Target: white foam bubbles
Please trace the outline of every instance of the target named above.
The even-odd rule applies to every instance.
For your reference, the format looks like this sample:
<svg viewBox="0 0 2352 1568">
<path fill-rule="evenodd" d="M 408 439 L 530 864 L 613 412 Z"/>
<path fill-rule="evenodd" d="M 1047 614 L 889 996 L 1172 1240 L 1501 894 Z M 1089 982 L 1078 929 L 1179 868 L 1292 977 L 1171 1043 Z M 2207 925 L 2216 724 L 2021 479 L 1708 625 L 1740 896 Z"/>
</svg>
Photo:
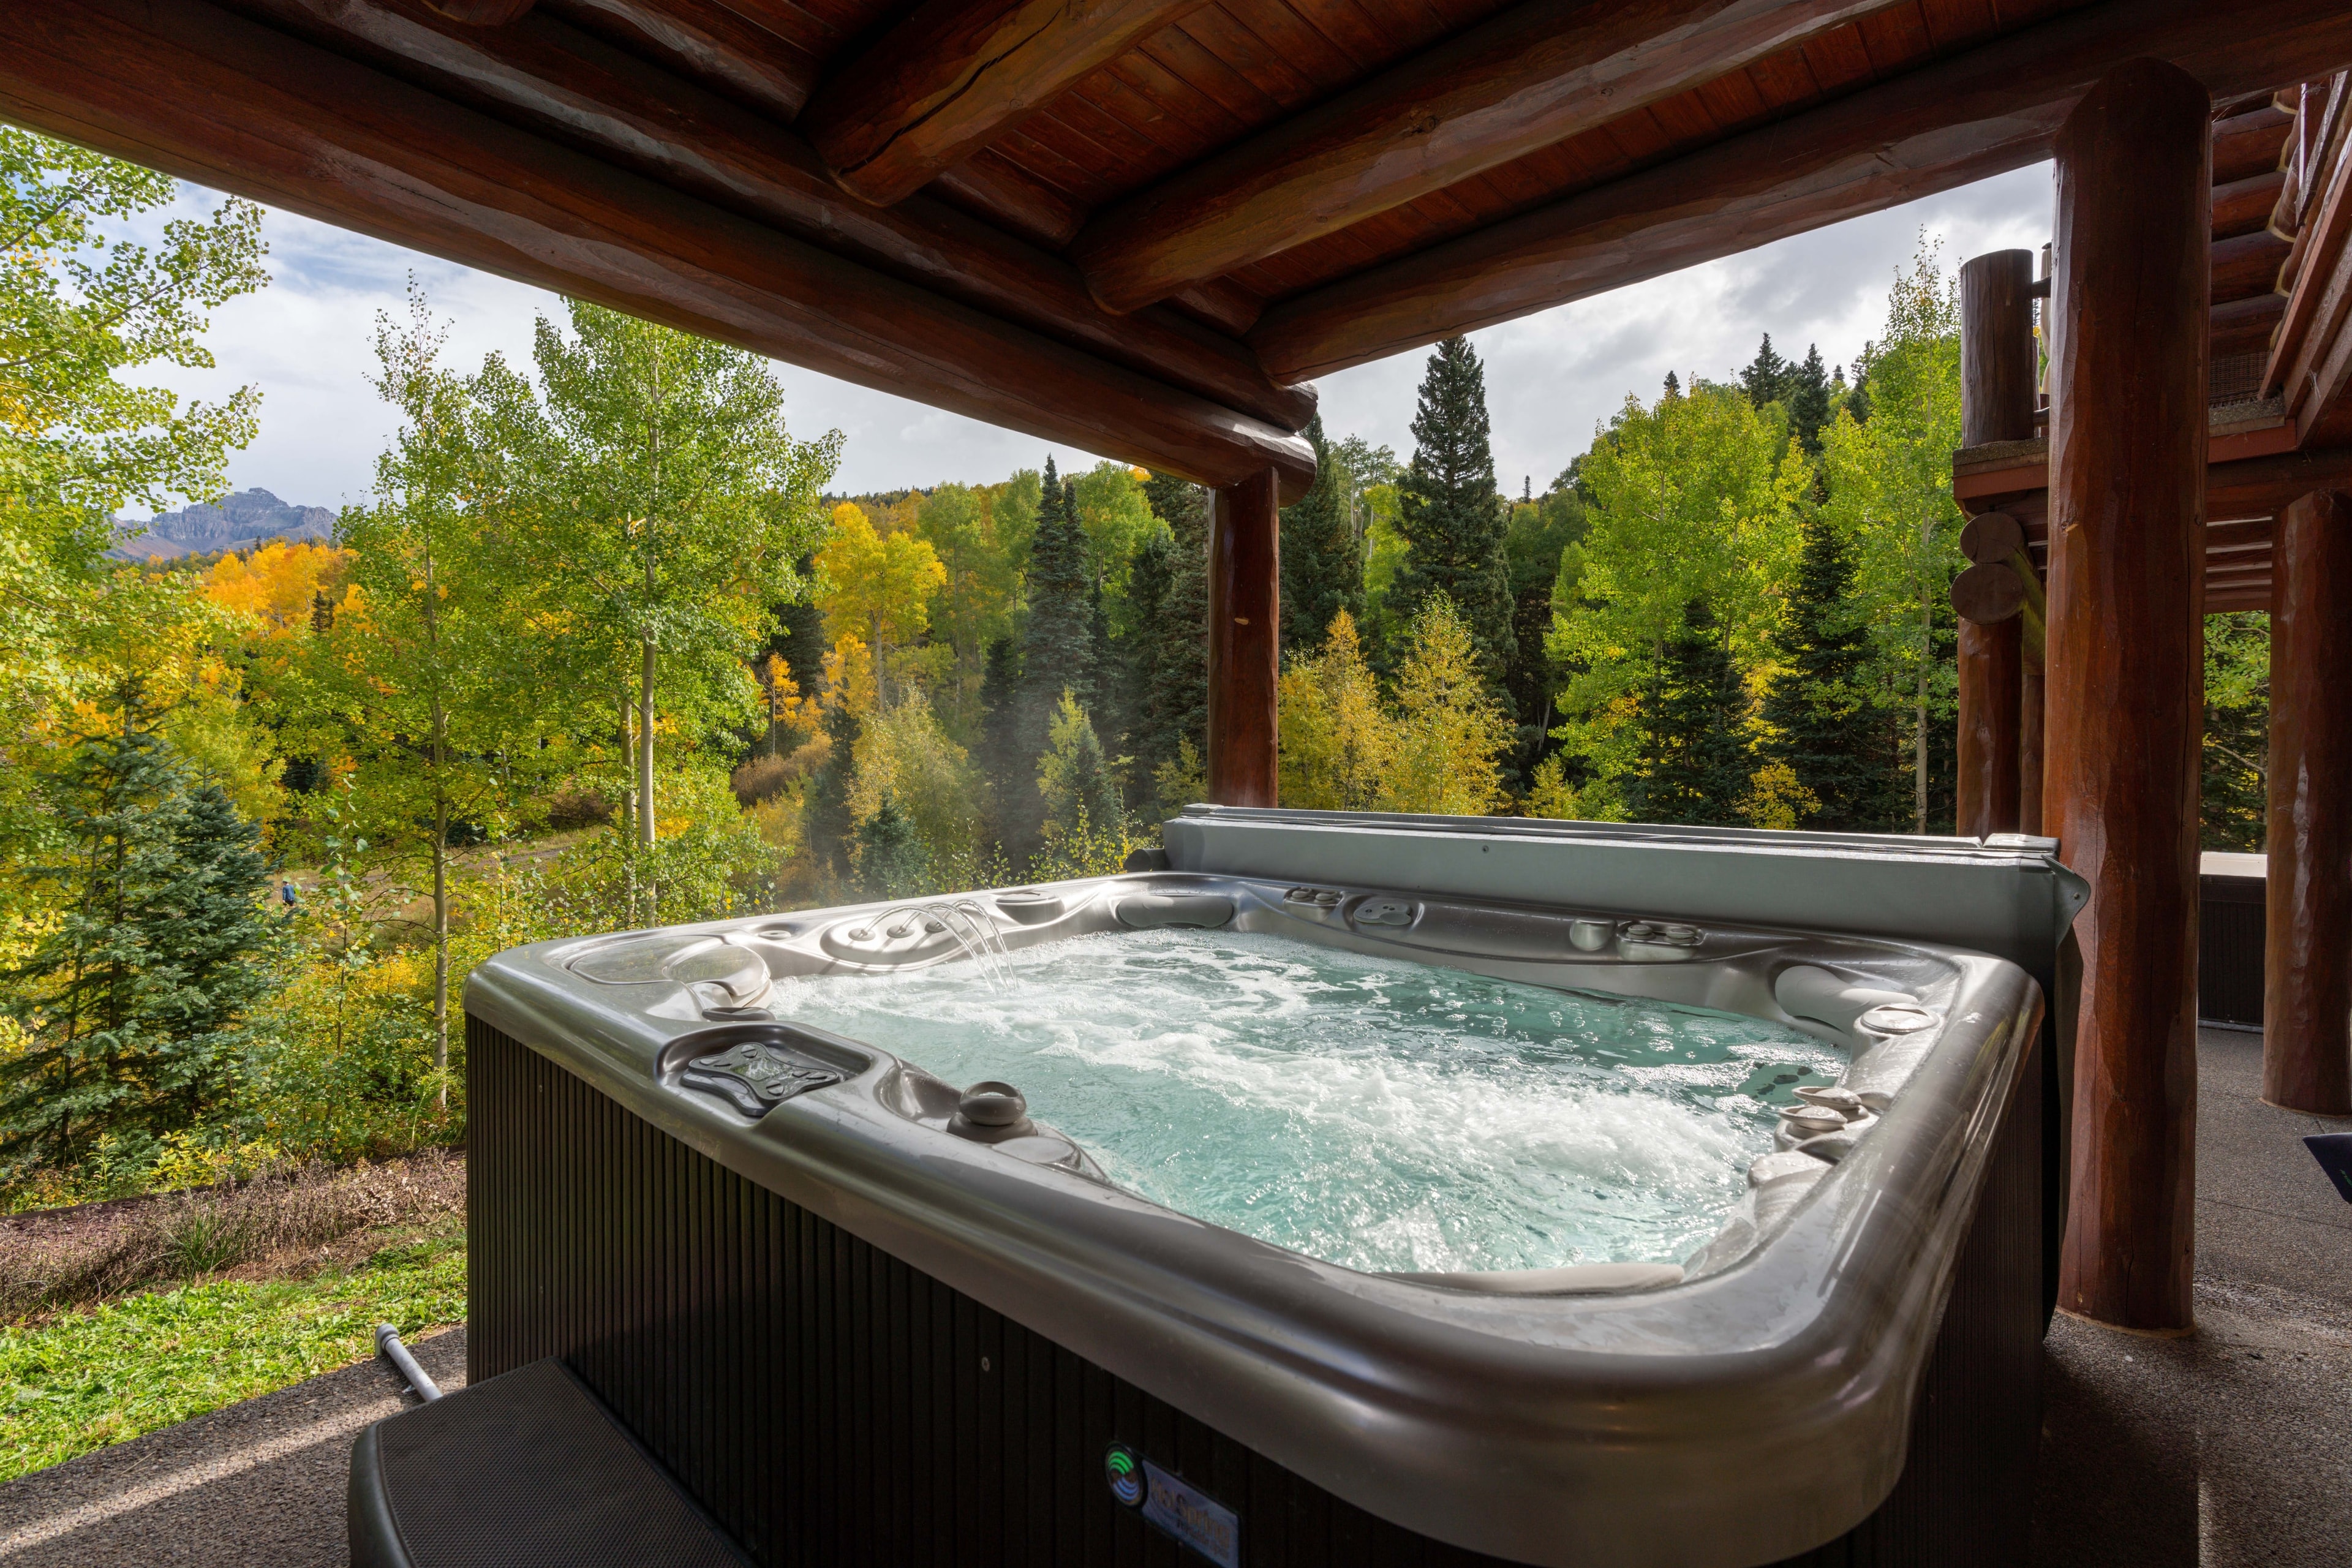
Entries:
<svg viewBox="0 0 2352 1568">
<path fill-rule="evenodd" d="M 1420 1270 L 1554 1267 L 1576 1262 L 1678 1260 L 1709 1238 L 1744 1190 L 1744 1168 L 1770 1147 L 1771 1110 L 1739 1089 L 1764 1064 L 1835 1075 L 1838 1053 L 1809 1037 L 1752 1020 L 1502 982 L 1444 968 L 1347 953 L 1267 936 L 1163 931 L 1081 938 L 1015 952 L 1004 988 L 992 992 L 956 964 L 889 976 L 808 978 L 778 987 L 776 1012 L 879 1045 L 957 1083 L 1002 1077 L 1021 1086 L 1034 1114 L 1084 1143 L 1119 1184 L 1179 1211 L 1353 1268 Z"/>
</svg>

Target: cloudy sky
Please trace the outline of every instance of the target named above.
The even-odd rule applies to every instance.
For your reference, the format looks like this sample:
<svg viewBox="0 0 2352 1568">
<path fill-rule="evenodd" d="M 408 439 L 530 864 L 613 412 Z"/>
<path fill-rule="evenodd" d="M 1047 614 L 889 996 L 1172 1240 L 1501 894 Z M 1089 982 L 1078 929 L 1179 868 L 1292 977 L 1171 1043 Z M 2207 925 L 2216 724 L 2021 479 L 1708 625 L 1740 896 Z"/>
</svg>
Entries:
<svg viewBox="0 0 2352 1568">
<path fill-rule="evenodd" d="M 1941 240 L 1946 267 L 1996 247 L 2037 247 L 2049 237 L 2050 172 L 2045 164 L 1489 330 L 1473 339 L 1486 363 L 1498 479 L 1513 493 L 1528 477 L 1540 492 L 1631 392 L 1650 400 L 1668 371 L 1721 378 L 1750 358 L 1763 331 L 1793 358 L 1815 342 L 1831 363 L 1847 363 L 1883 323 L 1888 280 L 1927 237 Z M 534 314 L 560 310 L 551 294 L 278 212 L 265 221 L 273 284 L 217 311 L 210 338 L 218 370 L 159 377 L 189 395 L 214 397 L 247 383 L 262 390 L 261 436 L 230 467 L 235 488 L 267 488 L 291 503 L 335 506 L 363 498 L 393 422 L 367 385 L 371 326 L 378 311 L 399 311 L 412 273 L 449 327 L 452 362 L 470 365 L 493 350 L 527 363 Z M 779 366 L 796 434 L 838 427 L 848 437 L 835 491 L 859 492 L 995 479 L 1042 463 L 1049 448 L 1036 440 L 790 366 Z M 1334 437 L 1354 431 L 1405 458 L 1423 355 L 1418 353 L 1348 371 L 1320 383 L 1323 416 Z M 1090 464 L 1091 455 L 1057 449 L 1060 465 Z M 189 186 L 183 202 L 202 206 L 217 198 Z"/>
</svg>

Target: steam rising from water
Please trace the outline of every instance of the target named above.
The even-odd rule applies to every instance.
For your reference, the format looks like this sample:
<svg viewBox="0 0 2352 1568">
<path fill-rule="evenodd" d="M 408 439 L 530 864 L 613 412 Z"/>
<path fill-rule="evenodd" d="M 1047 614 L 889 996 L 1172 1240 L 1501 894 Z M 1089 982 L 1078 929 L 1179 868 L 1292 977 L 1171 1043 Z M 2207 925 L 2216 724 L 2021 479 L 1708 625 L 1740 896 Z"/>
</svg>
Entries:
<svg viewBox="0 0 2352 1568">
<path fill-rule="evenodd" d="M 804 978 L 778 986 L 775 1014 L 876 1044 L 959 1084 L 994 1078 L 1018 1084 L 1036 1116 L 1084 1144 L 1117 1183 L 1170 1208 L 1331 1261 L 1372 1271 L 1518 1268 L 1605 1261 L 1680 1261 L 1709 1239 L 1744 1190 L 1745 1166 L 1769 1149 L 1774 1112 L 1753 1090 L 1776 1069 L 1821 1081 L 1842 1069 L 1841 1054 L 1808 1037 L 1757 1021 L 1589 994 L 1565 993 L 1259 935 L 1173 931 L 1079 938 L 1015 952 L 1003 990 L 979 986 L 963 964 L 878 977 Z"/>
</svg>

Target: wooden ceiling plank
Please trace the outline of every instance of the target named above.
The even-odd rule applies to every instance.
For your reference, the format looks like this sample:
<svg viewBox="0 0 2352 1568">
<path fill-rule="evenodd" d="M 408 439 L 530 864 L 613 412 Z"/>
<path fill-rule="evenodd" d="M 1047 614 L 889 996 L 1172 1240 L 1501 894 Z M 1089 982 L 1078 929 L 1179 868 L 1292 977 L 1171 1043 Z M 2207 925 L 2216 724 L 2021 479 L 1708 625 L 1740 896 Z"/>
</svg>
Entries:
<svg viewBox="0 0 2352 1568">
<path fill-rule="evenodd" d="M 231 8 L 265 18 L 316 43 L 360 54 L 374 65 L 516 119 L 630 168 L 834 251 L 1275 422 L 1300 427 L 1313 409 L 1273 386 L 1237 342 L 1217 340 L 1163 312 L 1115 317 L 1096 305 L 1070 264 L 925 196 L 883 210 L 846 198 L 806 144 L 766 120 L 551 18 L 533 16 L 498 29 L 473 28 L 444 20 L 420 0 L 231 0 Z"/>
<path fill-rule="evenodd" d="M 1778 50 L 1748 65 L 1747 72 L 1757 84 L 1763 100 L 1772 105 L 1775 117 L 1784 117 L 1811 106 L 1825 95 L 1822 87 L 1812 74 L 1798 48 Z"/>
<path fill-rule="evenodd" d="M 1772 106 L 1763 98 L 1747 71 L 1733 71 L 1696 87 L 1690 93 L 1720 125 L 1727 128 L 1749 125 L 1769 116 Z"/>
<path fill-rule="evenodd" d="M 1354 0 L 1285 0 L 1291 9 L 1350 61 L 1350 81 L 1386 62 L 1391 57 L 1393 47 Z"/>
<path fill-rule="evenodd" d="M 1244 80 L 1274 111 L 1294 111 L 1333 89 L 1343 78 L 1322 79 L 1307 72 L 1284 44 L 1270 41 L 1223 7 L 1213 4 L 1202 6 L 1181 22 L 1145 41 L 1140 48 L 1149 53 L 1171 36 L 1181 37 L 1191 48 L 1206 53 Z M 1284 5 L 1266 6 L 1269 20 L 1282 28 L 1286 38 L 1313 47 L 1318 40 Z M 1326 46 L 1320 52 L 1326 60 L 1333 58 Z"/>
<path fill-rule="evenodd" d="M 1052 112 L 1055 121 L 1079 132 L 1105 156 L 1092 166 L 1097 174 L 1115 184 L 1122 185 L 1147 171 L 1181 156 L 1173 146 L 1154 139 L 1146 128 L 1156 115 L 1152 108 L 1135 106 L 1134 95 L 1107 71 L 1097 71 L 1084 82 L 1056 97 Z"/>
<path fill-rule="evenodd" d="M 1277 467 L 1286 494 L 1312 481 L 1312 451 L 1276 426 L 1059 343 L 459 105 L 201 0 L 55 0 L 0 11 L 0 116 L 196 182 L 1013 429 L 1224 485 Z"/>
<path fill-rule="evenodd" d="M 1934 53 L 1934 40 L 1922 12 L 1915 2 L 1891 6 L 1858 19 L 1857 30 L 1879 71 L 1899 70 Z"/>
<path fill-rule="evenodd" d="M 1113 309 L 1136 309 L 1180 287 L 1327 234 L 1675 93 L 1885 4 L 1887 0 L 1790 0 L 1763 7 L 1727 0 L 1597 0 L 1573 8 L 1531 0 L 1465 34 L 1435 45 L 1334 100 L 1248 138 L 1155 187 L 1121 199 L 1092 219 L 1072 250 L 1099 297 Z"/>
<path fill-rule="evenodd" d="M 2200 0 L 2104 0 L 1772 124 L 1760 127 L 1449 243 L 1273 305 L 1250 337 L 1276 380 L 1303 380 L 1921 197 L 2045 158 L 2063 115 L 2098 77 L 2130 58 L 2169 58 L 2221 91 L 2250 90 L 2352 56 L 2352 11 L 2328 0 L 2245 0 L 2221 11 Z"/>
<path fill-rule="evenodd" d="M 924 0 L 906 20 L 872 43 L 825 81 L 803 111 L 800 125 L 847 190 L 883 205 L 902 199 L 1141 40 L 1195 9 L 1202 0 L 1100 0 L 1084 6 L 1054 0 Z"/>
<path fill-rule="evenodd" d="M 730 7 L 709 0 L 539 0 L 538 13 L 564 19 L 790 122 L 803 108 L 818 72 L 815 56 L 755 25 Z"/>
<path fill-rule="evenodd" d="M 1657 126 L 1667 146 L 1695 145 L 1723 134 L 1728 128 L 1709 112 L 1703 99 L 1696 93 L 1685 91 L 1645 107 L 1650 121 Z"/>
<path fill-rule="evenodd" d="M 1100 77 L 1146 69 L 1154 73 L 1148 85 L 1139 77 L 1137 83 L 1185 125 L 1192 137 L 1177 153 L 1187 157 L 1201 138 L 1228 139 L 1244 133 L 1283 113 L 1286 105 L 1180 25 L 1164 29 L 1096 75 Z"/>
<path fill-rule="evenodd" d="M 1539 153 L 1485 172 L 1475 182 L 1496 192 L 1515 213 L 1548 200 L 1559 188 L 1564 173 L 1558 160 L 1548 158 Z"/>
<path fill-rule="evenodd" d="M 796 5 L 790 0 L 721 0 L 722 4 L 751 23 L 790 42 L 820 61 L 835 52 L 846 40 L 873 21 L 877 6 L 845 4 L 829 7 Z"/>
<path fill-rule="evenodd" d="M 1947 53 L 1999 31 L 1999 20 L 1987 0 L 1921 0 L 1921 16 L 1936 53 Z"/>
<path fill-rule="evenodd" d="M 1848 91 L 1874 80 L 1876 72 L 1856 27 L 1834 27 L 1805 41 L 1801 47 L 1815 77 L 1826 89 L 1834 92 Z"/>
<path fill-rule="evenodd" d="M 1100 117 L 1097 112 L 1067 95 L 1052 109 L 1029 118 L 1020 129 L 1034 149 L 1050 155 L 1043 162 L 1030 166 L 1070 195 L 1081 208 L 1092 210 L 1118 188 L 1118 172 L 1124 163 L 1116 149 L 1105 145 L 1093 132 Z"/>
<path fill-rule="evenodd" d="M 1195 24 L 1213 12 L 1220 20 L 1213 30 L 1186 28 L 1208 47 L 1233 50 L 1235 57 L 1251 60 L 1244 72 L 1258 81 L 1260 70 L 1287 72 L 1305 85 L 1296 100 L 1281 93 L 1286 106 L 1295 109 L 1341 89 L 1359 73 L 1347 55 L 1283 0 L 1263 0 L 1244 21 L 1221 6 L 1205 6 L 1187 21 Z M 1263 48 L 1271 58 L 1269 65 L 1259 67 L 1255 48 Z M 1247 53 L 1239 40 L 1245 38 L 1256 40 Z M 1266 80 L 1259 84 L 1272 90 Z"/>
</svg>

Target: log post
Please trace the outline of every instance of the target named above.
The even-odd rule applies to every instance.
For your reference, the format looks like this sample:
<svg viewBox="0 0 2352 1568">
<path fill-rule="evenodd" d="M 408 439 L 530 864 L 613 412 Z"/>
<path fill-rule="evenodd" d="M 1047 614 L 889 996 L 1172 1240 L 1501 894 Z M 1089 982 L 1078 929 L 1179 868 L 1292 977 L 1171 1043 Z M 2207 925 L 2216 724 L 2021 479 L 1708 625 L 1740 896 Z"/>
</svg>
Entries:
<svg viewBox="0 0 2352 1568">
<path fill-rule="evenodd" d="M 2019 832 L 2019 772 L 2021 661 L 2021 616 L 2012 616 L 1996 623 L 1983 624 L 1962 617 L 1958 624 L 1957 653 L 1958 712 L 1955 834 L 1967 838 Z"/>
<path fill-rule="evenodd" d="M 1209 570 L 1207 794 L 1211 802 L 1220 805 L 1270 807 L 1276 804 L 1278 633 L 1278 475 L 1271 468 L 1254 478 L 1213 491 Z"/>
<path fill-rule="evenodd" d="M 2181 1332 L 2192 1328 L 2199 758 L 2202 716 L 2202 614 L 2210 260 L 2209 98 L 2200 81 L 2172 65 L 2141 58 L 2110 71 L 2074 108 L 2056 137 L 2056 226 L 2050 473 L 2051 527 L 2044 818 L 2066 864 L 2090 881 L 2091 900 L 2074 925 L 2082 963 L 2077 1015 L 2069 1220 L 2062 1255 L 2059 1305 L 2083 1317 L 2137 1331 Z"/>
<path fill-rule="evenodd" d="M 2032 332 L 2033 256 L 2016 248 L 1971 258 L 1960 268 L 1963 447 L 2031 438 L 2034 434 L 2039 359 Z M 1965 837 L 2019 831 L 2021 624 L 2014 617 L 1988 626 L 1961 621 L 1958 639 L 1958 739 L 1955 833 Z"/>
<path fill-rule="evenodd" d="M 2042 659 L 2029 657 L 2021 661 L 2019 742 L 2018 751 L 2019 778 L 2017 831 L 2029 836 L 2043 833 L 2043 789 L 2044 665 Z"/>
<path fill-rule="evenodd" d="M 2302 497 L 2280 516 L 2273 542 L 2271 626 L 2268 854 L 2263 1098 L 2285 1109 L 2324 1116 L 2352 1112 L 2352 687 L 2344 677 L 2352 661 L 2352 495 L 2326 490 Z"/>
</svg>

